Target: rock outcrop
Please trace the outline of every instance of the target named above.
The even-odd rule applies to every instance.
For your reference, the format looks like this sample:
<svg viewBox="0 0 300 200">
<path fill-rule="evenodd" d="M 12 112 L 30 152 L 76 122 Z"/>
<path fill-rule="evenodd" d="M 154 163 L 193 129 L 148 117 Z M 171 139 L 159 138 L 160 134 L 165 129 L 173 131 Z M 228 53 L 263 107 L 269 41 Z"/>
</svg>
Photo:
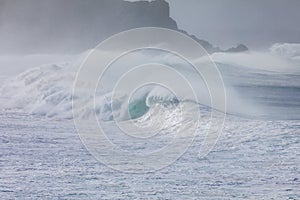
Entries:
<svg viewBox="0 0 300 200">
<path fill-rule="evenodd" d="M 242 44 L 239 44 L 238 46 L 230 48 L 224 51 L 227 52 L 231 52 L 233 53 L 238 52 L 242 52 L 250 50 L 248 48 L 248 47 Z"/>
<path fill-rule="evenodd" d="M 169 4 L 164 0 L 129 2 L 121 0 L 2 0 L 0 3 L 0 53 L 78 53 L 94 47 L 108 37 L 116 33 L 133 28 L 144 27 L 161 27 L 178 30 L 177 24 L 170 16 Z M 194 36 L 190 36 L 203 45 L 208 52 L 223 51 L 204 40 L 200 40 Z M 227 51 L 234 51 L 245 50 L 246 48 L 237 47 L 239 48 L 233 48 Z"/>
</svg>

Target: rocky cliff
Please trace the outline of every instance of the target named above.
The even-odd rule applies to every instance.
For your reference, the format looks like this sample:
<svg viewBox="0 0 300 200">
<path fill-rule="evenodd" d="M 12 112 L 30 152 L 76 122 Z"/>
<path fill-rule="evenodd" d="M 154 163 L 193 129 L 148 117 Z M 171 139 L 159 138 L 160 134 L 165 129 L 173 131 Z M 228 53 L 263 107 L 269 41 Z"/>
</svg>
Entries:
<svg viewBox="0 0 300 200">
<path fill-rule="evenodd" d="M 0 53 L 10 53 L 8 52 L 21 53 L 77 53 L 96 46 L 99 42 L 116 33 L 133 28 L 144 27 L 161 27 L 178 30 L 176 22 L 170 17 L 169 4 L 164 0 L 129 2 L 121 0 L 0 0 L 0 44 L 1 42 Z M 208 42 L 191 36 L 204 46 L 210 53 L 221 50 L 215 47 Z"/>
</svg>

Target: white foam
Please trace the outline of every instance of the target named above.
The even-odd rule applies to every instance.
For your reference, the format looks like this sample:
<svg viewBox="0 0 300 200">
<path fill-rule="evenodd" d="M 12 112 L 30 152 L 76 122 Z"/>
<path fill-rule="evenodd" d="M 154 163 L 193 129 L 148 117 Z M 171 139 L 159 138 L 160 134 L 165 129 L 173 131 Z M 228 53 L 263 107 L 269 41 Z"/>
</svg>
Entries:
<svg viewBox="0 0 300 200">
<path fill-rule="evenodd" d="M 83 59 L 87 53 L 84 53 L 72 61 L 55 64 L 49 64 L 29 69 L 15 77 L 2 79 L 4 83 L 3 84 L 0 91 L 0 109 L 4 110 L 13 109 L 18 109 L 33 114 L 50 117 L 65 118 L 72 118 L 72 89 L 76 74 Z M 234 80 L 235 84 L 239 83 L 248 84 L 253 84 L 253 82 L 246 83 L 240 76 L 240 73 L 248 70 L 252 77 L 251 81 L 258 81 L 256 74 L 270 76 L 270 72 L 278 74 L 284 74 L 282 77 L 273 79 L 268 77 L 274 87 L 281 86 L 300 87 L 300 84 L 296 76 L 293 81 L 289 76 L 285 77 L 286 74 L 294 75 L 300 72 L 299 62 L 294 58 L 298 56 L 299 45 L 276 44 L 271 48 L 269 52 L 253 52 L 232 54 L 230 53 L 216 53 L 212 55 L 212 59 L 228 68 L 224 70 L 229 73 L 229 79 Z M 104 120 L 108 120 L 112 119 L 111 106 L 111 94 L 107 91 L 97 91 L 96 98 L 96 104 L 94 110 L 94 99 L 89 97 L 85 97 L 84 91 L 81 97 L 86 98 L 80 112 L 82 118 L 88 118 L 94 111 Z M 230 83 L 226 83 L 226 89 L 228 93 L 228 97 L 229 113 L 246 114 L 252 112 L 255 114 L 259 108 L 254 105 L 250 105 L 242 101 L 238 93 Z M 177 60 L 164 56 L 160 57 L 156 55 L 155 59 L 163 61 L 173 65 L 176 68 L 186 70 L 187 66 Z M 203 97 L 199 103 L 209 105 L 209 98 L 204 97 L 207 93 L 204 83 L 197 84 L 196 92 Z M 150 97 L 166 99 L 170 94 L 156 88 L 150 92 Z M 188 77 L 190 81 L 197 81 L 197 77 L 192 72 L 187 70 L 184 74 Z M 115 74 L 122 74 L 126 66 L 117 66 L 112 73 Z M 140 61 L 136 62 L 136 64 L 150 60 L 147 56 L 143 55 Z M 123 104 L 121 96 L 113 103 L 118 103 Z M 133 59 L 132 55 L 127 63 L 128 67 Z M 260 84 L 266 80 L 260 80 Z M 114 77 L 110 78 L 113 82 Z M 128 109 L 127 105 L 124 109 Z M 87 88 L 90 85 L 86 84 Z M 74 97 L 75 100 L 79 97 Z"/>
</svg>

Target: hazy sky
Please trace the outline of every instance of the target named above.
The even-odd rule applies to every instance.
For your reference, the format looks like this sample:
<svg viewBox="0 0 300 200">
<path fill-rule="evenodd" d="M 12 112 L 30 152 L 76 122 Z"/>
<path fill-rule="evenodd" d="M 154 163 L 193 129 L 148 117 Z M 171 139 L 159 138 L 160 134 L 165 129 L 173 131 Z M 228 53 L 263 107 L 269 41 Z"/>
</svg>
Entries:
<svg viewBox="0 0 300 200">
<path fill-rule="evenodd" d="M 166 0 L 170 3 L 171 11 L 171 16 L 177 21 L 179 28 L 183 29 L 201 38 L 206 39 L 216 45 L 222 46 L 224 47 L 231 46 L 237 43 L 244 43 L 253 48 L 260 47 L 267 47 L 272 44 L 278 42 L 291 42 L 293 43 L 300 42 L 300 0 Z"/>
<path fill-rule="evenodd" d="M 206 40 L 215 45 L 225 48 L 234 46 L 240 43 L 247 44 L 251 49 L 268 47 L 275 43 L 281 43 L 285 42 L 294 43 L 300 43 L 300 0 L 166 0 L 170 3 L 171 17 L 176 20 L 179 28 L 185 30 L 190 34 L 193 34 L 199 38 Z M 47 21 L 36 28 L 37 27 L 29 28 L 26 24 L 26 31 L 30 36 L 35 35 L 28 31 L 38 32 L 46 27 L 50 27 Z M 69 24 L 71 25 L 79 22 L 84 28 L 89 26 L 81 16 L 87 16 L 79 13 L 76 18 Z M 14 0 L 23 6 L 17 6 L 18 15 L 23 10 L 29 9 L 30 7 L 35 8 L 34 6 L 22 1 Z M 45 0 L 43 4 L 50 5 L 57 3 L 58 1 Z M 75 32 L 70 29 L 66 28 L 65 31 L 71 31 L 70 35 L 81 34 L 81 32 Z M 54 19 L 60 19 L 61 15 L 54 14 L 50 21 Z M 51 9 L 60 12 L 65 9 L 61 5 L 56 9 Z M 10 24 L 14 25 L 17 21 L 12 17 L 10 17 Z M 38 21 L 36 16 L 38 12 L 33 11 L 33 20 Z M 58 31 L 54 31 L 50 36 L 54 37 Z M 99 10 L 93 9 L 96 17 Z M 5 0 L 0 0 L 0 12 L 1 10 L 1 4 Z M 45 16 L 48 16 L 49 12 L 45 12 Z M 9 33 L 10 38 L 15 36 Z M 62 23 L 68 18 L 63 18 Z M 112 18 L 118 15 L 112 14 Z M 113 25 L 119 25 L 114 23 L 111 27 L 113 30 Z M 74 6 L 75 11 L 78 3 Z M 10 15 L 14 17 L 14 12 Z M 67 42 L 70 37 L 66 37 Z M 120 24 L 123 25 L 121 19 Z M 23 26 L 16 26 L 21 28 Z M 0 30 L 0 37 L 2 32 Z M 89 39 L 93 37 L 86 37 Z"/>
</svg>

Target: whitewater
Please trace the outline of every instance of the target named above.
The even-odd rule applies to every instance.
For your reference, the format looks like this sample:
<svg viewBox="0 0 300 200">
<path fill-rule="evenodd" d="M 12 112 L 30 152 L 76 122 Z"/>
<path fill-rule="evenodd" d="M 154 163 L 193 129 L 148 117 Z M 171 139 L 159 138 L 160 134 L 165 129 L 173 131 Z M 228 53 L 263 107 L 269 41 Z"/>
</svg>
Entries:
<svg viewBox="0 0 300 200">
<path fill-rule="evenodd" d="M 275 44 L 266 51 L 258 51 L 238 53 L 215 53 L 210 56 L 220 71 L 225 85 L 227 100 L 227 114 L 223 132 L 211 152 L 204 158 L 199 158 L 198 153 L 212 119 L 210 113 L 212 109 L 208 91 L 203 80 L 199 79 L 182 60 L 170 55 L 148 51 L 134 53 L 115 63 L 107 73 L 107 83 L 115 82 L 129 66 L 150 62 L 158 62 L 173 66 L 197 86 L 196 91 L 199 101 L 195 103 L 187 94 L 181 99 L 165 87 L 150 85 L 140 88 L 133 94 L 129 102 L 125 101 L 127 93 L 112 97 L 113 93 L 97 87 L 94 98 L 85 95 L 84 89 L 80 95 L 84 103 L 74 111 L 72 103 L 79 98 L 73 94 L 74 82 L 78 71 L 88 52 L 77 55 L 42 55 L 16 56 L 1 56 L 0 94 L 1 162 L 0 196 L 6 199 L 30 199 L 34 198 L 57 199 L 79 199 L 83 198 L 120 199 L 146 198 L 161 199 L 232 199 L 299 199 L 300 173 L 299 169 L 300 119 L 300 44 Z M 109 135 L 107 136 L 112 142 L 126 151 L 144 154 L 160 149 L 169 144 L 176 131 L 184 125 L 187 129 L 197 123 L 195 138 L 185 153 L 173 164 L 152 173 L 140 174 L 129 174 L 116 171 L 98 162 L 82 143 L 74 125 L 74 112 L 79 119 L 87 123 L 94 114 Z M 125 122 L 132 119 L 138 127 L 147 124 L 164 125 L 154 139 L 142 139 L 123 135 L 115 125 L 115 121 Z M 181 117 L 179 106 L 189 107 L 191 114 L 196 109 L 200 111 L 200 120 L 194 116 Z M 87 81 L 82 87 L 91 87 Z"/>
</svg>

